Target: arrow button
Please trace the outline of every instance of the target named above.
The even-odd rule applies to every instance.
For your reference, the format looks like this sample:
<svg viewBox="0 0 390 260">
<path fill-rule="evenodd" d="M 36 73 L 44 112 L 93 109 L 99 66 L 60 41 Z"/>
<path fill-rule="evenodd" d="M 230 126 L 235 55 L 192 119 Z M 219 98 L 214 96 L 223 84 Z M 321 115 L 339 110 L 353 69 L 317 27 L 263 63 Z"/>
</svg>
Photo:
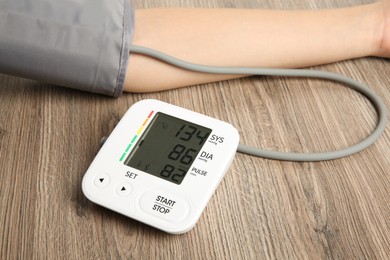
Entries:
<svg viewBox="0 0 390 260">
<path fill-rule="evenodd" d="M 106 174 L 103 174 L 99 175 L 95 178 L 94 183 L 97 187 L 101 188 L 105 188 L 109 183 L 109 178 Z"/>
<path fill-rule="evenodd" d="M 130 183 L 126 182 L 124 182 L 117 186 L 116 191 L 116 192 L 119 196 L 124 197 L 128 196 L 131 192 L 132 188 Z"/>
</svg>

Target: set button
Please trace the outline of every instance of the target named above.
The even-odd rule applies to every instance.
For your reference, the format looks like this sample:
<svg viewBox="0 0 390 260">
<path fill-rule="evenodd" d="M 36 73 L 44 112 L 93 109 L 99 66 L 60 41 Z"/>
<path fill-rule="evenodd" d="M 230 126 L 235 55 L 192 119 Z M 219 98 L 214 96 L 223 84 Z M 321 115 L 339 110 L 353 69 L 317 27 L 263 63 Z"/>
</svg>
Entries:
<svg viewBox="0 0 390 260">
<path fill-rule="evenodd" d="M 115 191 L 117 195 L 121 197 L 125 197 L 129 195 L 131 193 L 132 189 L 132 187 L 130 183 L 128 182 L 123 182 L 116 186 Z M 94 180 L 94 183 L 96 187 L 101 188 L 106 188 L 110 182 L 110 179 L 108 175 L 104 174 L 99 174 L 101 175 L 96 176 Z"/>
<path fill-rule="evenodd" d="M 117 195 L 121 197 L 125 197 L 129 195 L 131 193 L 132 189 L 132 187 L 130 183 L 128 182 L 123 182 L 116 186 L 115 191 Z M 94 185 L 99 188 L 106 188 L 110 182 L 110 178 L 109 177 L 107 174 L 101 174 L 97 176 L 96 176 L 94 180 Z"/>
</svg>

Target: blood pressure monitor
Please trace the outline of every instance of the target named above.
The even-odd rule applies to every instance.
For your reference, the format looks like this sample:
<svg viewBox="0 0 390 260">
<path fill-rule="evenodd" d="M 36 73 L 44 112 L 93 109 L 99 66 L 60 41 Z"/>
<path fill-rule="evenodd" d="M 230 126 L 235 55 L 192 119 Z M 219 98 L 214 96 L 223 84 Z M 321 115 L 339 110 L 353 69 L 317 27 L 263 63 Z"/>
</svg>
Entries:
<svg viewBox="0 0 390 260">
<path fill-rule="evenodd" d="M 82 182 L 82 188 L 86 197 L 93 202 L 134 219 L 169 233 L 177 234 L 186 232 L 192 228 L 196 223 L 213 193 L 230 165 L 236 152 L 239 140 L 239 136 L 237 130 L 229 124 L 201 114 L 156 100 L 144 100 L 133 105 L 119 122 L 98 153 L 87 171 Z"/>
</svg>

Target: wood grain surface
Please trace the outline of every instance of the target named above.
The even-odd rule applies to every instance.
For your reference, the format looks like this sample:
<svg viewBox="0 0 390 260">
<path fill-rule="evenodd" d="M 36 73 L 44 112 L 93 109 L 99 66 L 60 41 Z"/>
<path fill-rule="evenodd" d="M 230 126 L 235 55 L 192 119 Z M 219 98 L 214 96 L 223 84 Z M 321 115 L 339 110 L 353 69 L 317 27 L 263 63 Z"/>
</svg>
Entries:
<svg viewBox="0 0 390 260">
<path fill-rule="evenodd" d="M 335 83 L 319 80 L 284 78 L 257 77 L 221 82 L 150 94 L 125 94 L 117 99 L 73 90 L 0 74 L 0 259 L 387 259 L 390 255 L 390 126 L 374 145 L 355 155 L 337 160 L 312 163 L 283 162 L 237 154 L 230 168 L 194 229 L 182 235 L 170 235 L 96 205 L 86 199 L 81 190 L 82 177 L 99 148 L 100 139 L 109 134 L 129 106 L 142 99 L 153 98 L 172 103 L 231 123 L 240 131 L 241 142 L 264 148 L 285 151 L 323 151 L 342 148 L 355 143 L 368 135 L 376 124 L 376 113 L 368 101 L 360 95 Z M 181 0 L 135 0 L 135 7 L 181 7 L 277 8 L 284 9 L 337 7 L 358 4 L 361 0 L 273 0 L 199 0 L 195 1 Z M 365 58 L 317 67 L 319 69 L 341 73 L 366 83 L 379 94 L 390 108 L 390 67 L 387 59 Z"/>
</svg>

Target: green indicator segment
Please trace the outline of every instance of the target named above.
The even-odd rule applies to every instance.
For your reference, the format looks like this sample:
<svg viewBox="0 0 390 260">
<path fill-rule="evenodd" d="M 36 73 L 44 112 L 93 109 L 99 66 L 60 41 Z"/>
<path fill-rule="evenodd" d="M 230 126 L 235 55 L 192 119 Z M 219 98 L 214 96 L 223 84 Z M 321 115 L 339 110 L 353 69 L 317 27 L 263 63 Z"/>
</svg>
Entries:
<svg viewBox="0 0 390 260">
<path fill-rule="evenodd" d="M 135 141 L 137 139 L 138 135 L 135 135 L 133 139 L 132 140 L 130 145 L 132 145 Z"/>
<path fill-rule="evenodd" d="M 125 152 L 127 153 L 131 147 L 132 145 L 132 143 L 130 143 L 126 149 Z"/>
<path fill-rule="evenodd" d="M 126 154 L 127 153 L 123 153 L 120 159 L 120 162 L 123 160 Z"/>
<path fill-rule="evenodd" d="M 125 152 L 126 154 L 128 152 L 136 140 L 138 136 L 139 135 L 135 135 L 131 142 L 126 149 Z"/>
<path fill-rule="evenodd" d="M 122 155 L 119 161 L 121 162 L 129 151 L 132 146 L 136 140 L 138 136 L 139 135 L 135 135 L 132 140 L 131 142 L 127 147 L 125 151 Z"/>
</svg>

